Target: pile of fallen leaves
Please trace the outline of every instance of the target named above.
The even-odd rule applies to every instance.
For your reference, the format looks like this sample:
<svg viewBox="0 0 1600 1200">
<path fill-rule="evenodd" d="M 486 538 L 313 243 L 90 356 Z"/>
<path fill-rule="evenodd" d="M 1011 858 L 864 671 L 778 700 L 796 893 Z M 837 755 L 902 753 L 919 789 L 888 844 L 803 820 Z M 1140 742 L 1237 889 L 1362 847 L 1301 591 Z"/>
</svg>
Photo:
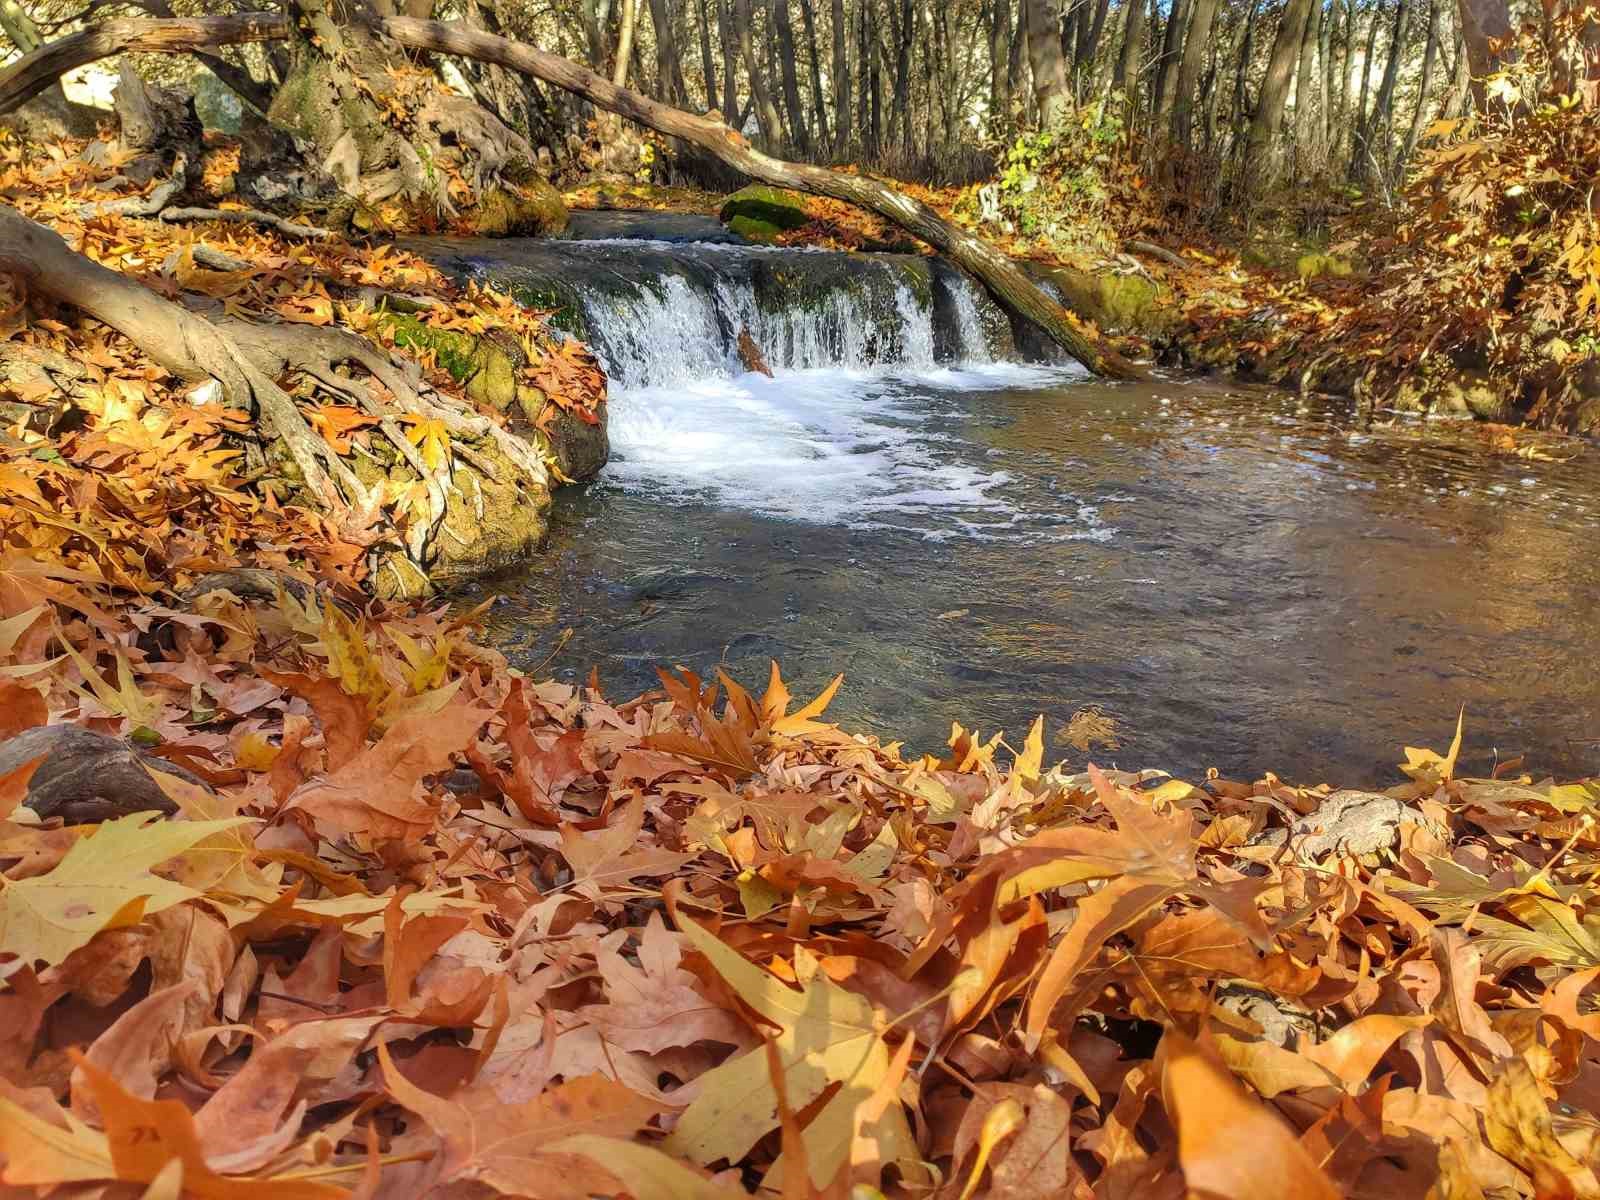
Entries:
<svg viewBox="0 0 1600 1200">
<path fill-rule="evenodd" d="M 775 670 L 763 695 L 680 672 L 631 702 L 518 675 L 446 611 L 359 610 L 298 585 L 246 596 L 225 584 L 155 604 L 99 580 L 10 561 L 0 581 L 0 890 L 0 1181 L 23 1195 L 130 1185 L 153 1197 L 499 1194 L 538 1197 L 914 1196 L 1595 1196 L 1600 1126 L 1600 920 L 1592 910 L 1600 789 L 1521 776 L 1457 778 L 1456 752 L 1408 751 L 1402 784 L 1385 794 L 1046 767 L 1040 726 L 1018 748 L 956 728 L 948 757 L 917 759 L 822 722 L 828 692 L 797 708 Z"/>
</svg>

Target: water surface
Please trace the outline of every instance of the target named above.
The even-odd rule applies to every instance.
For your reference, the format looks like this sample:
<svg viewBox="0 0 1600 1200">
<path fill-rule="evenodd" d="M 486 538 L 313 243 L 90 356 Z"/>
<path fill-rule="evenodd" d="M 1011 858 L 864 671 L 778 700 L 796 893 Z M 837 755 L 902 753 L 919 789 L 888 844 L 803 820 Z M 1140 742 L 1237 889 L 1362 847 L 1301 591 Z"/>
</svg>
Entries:
<svg viewBox="0 0 1600 1200">
<path fill-rule="evenodd" d="M 520 665 L 543 663 L 566 628 L 573 631 L 550 665 L 569 679 L 597 665 L 608 692 L 622 697 L 654 685 L 656 663 L 677 663 L 759 684 L 776 658 L 797 695 L 846 672 L 834 717 L 925 751 L 942 746 L 952 720 L 1020 735 L 1036 713 L 1045 713 L 1053 752 L 1082 760 L 1060 731 L 1076 709 L 1098 704 L 1123 727 L 1120 749 L 1096 748 L 1097 761 L 1249 775 L 1269 768 L 1293 779 L 1389 784 L 1402 742 L 1444 747 L 1464 705 L 1473 767 L 1522 753 L 1546 771 L 1599 771 L 1595 536 L 1600 514 L 1600 472 L 1591 453 L 1561 464 L 1490 455 L 1476 426 L 1418 421 L 1375 423 L 1338 404 L 1212 382 L 1096 383 L 1075 370 L 990 363 L 956 369 L 921 363 L 894 369 L 780 371 L 778 379 L 728 374 L 616 390 L 611 425 L 616 460 L 598 483 L 562 492 L 553 515 L 550 556 L 496 585 L 492 632 Z"/>
</svg>

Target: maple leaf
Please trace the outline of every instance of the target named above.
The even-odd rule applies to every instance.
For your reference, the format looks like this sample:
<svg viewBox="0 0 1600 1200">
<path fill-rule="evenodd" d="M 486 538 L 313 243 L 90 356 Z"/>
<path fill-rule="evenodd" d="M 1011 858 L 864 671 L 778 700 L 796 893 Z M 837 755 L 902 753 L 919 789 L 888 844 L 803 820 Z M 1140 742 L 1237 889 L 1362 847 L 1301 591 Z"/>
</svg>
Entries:
<svg viewBox="0 0 1600 1200">
<path fill-rule="evenodd" d="M 443 1143 L 443 1151 L 431 1165 L 433 1177 L 445 1182 L 476 1181 L 505 1194 L 547 1200 L 584 1200 L 614 1191 L 613 1177 L 590 1156 L 557 1149 L 562 1140 L 580 1135 L 629 1136 L 646 1126 L 660 1106 L 617 1083 L 595 1074 L 571 1079 L 522 1104 L 506 1104 L 489 1088 L 475 1088 L 448 1098 L 423 1090 L 398 1070 L 385 1044 L 377 1049 L 385 1086 L 396 1101 L 422 1118 Z"/>
<path fill-rule="evenodd" d="M 136 813 L 102 823 L 93 833 L 75 843 L 53 870 L 31 878 L 5 881 L 0 894 L 0 946 L 26 963 L 59 964 L 102 931 L 136 924 L 143 916 L 203 895 L 197 890 L 151 873 L 151 869 L 214 835 L 248 822 L 247 817 L 194 822 L 164 822 L 157 813 Z"/>
<path fill-rule="evenodd" d="M 417 794 L 424 776 L 446 769 L 493 713 L 486 708 L 455 704 L 436 714 L 413 714 L 395 722 L 379 741 L 330 774 L 302 785 L 291 795 L 285 811 L 301 811 L 327 826 L 348 833 L 360 833 L 375 838 L 415 839 L 434 827 L 439 815 L 435 806 Z"/>
<path fill-rule="evenodd" d="M 619 819 L 598 833 L 585 835 L 569 824 L 562 825 L 561 853 L 573 870 L 572 889 L 592 899 L 600 900 L 608 888 L 628 884 L 638 877 L 656 877 L 670 874 L 695 856 L 658 848 L 636 849 L 642 827 L 645 806 L 640 802 L 625 807 Z"/>
<path fill-rule="evenodd" d="M 803 1134 L 810 1177 L 815 1187 L 825 1187 L 849 1160 L 856 1107 L 872 1095 L 891 1067 L 891 1054 L 884 1037 L 888 1030 L 870 1001 L 838 986 L 820 970 L 817 958 L 802 947 L 795 952 L 794 972 L 803 990 L 797 991 L 748 960 L 698 924 L 680 917 L 680 930 L 746 1004 L 779 1030 L 773 1040 L 782 1063 L 788 1107 L 799 1113 L 835 1084 L 838 1088 L 807 1122 Z M 779 1105 L 763 1047 L 736 1057 L 701 1076 L 699 1094 L 681 1116 L 666 1146 L 700 1164 L 741 1161 L 758 1140 L 780 1126 Z M 884 1160 L 901 1164 L 902 1169 L 920 1178 L 919 1156 L 902 1108 L 893 1102 L 878 1123 Z"/>
<path fill-rule="evenodd" d="M 658 912 L 652 914 L 640 938 L 637 954 L 639 966 L 634 966 L 615 949 L 596 951 L 596 965 L 605 983 L 608 1003 L 579 1009 L 578 1014 L 601 1031 L 608 1042 L 629 1051 L 656 1053 L 671 1047 L 688 1046 L 700 1041 L 715 1041 L 737 1046 L 748 1042 L 749 1030 L 735 1015 L 707 998 L 697 987 L 696 977 L 680 966 L 679 936 L 667 930 Z"/>
</svg>

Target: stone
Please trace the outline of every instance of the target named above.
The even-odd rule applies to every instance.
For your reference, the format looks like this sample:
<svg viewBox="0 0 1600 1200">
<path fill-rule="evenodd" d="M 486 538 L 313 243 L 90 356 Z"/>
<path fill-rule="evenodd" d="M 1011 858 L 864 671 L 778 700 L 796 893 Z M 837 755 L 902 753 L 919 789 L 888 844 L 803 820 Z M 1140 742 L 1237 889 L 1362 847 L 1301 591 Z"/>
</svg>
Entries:
<svg viewBox="0 0 1600 1200">
<path fill-rule="evenodd" d="M 809 222 L 804 196 L 797 193 L 763 184 L 752 184 L 726 197 L 718 214 L 733 232 L 752 241 L 770 243 L 781 232 L 800 228 Z"/>
<path fill-rule="evenodd" d="M 155 811 L 170 815 L 177 809 L 148 770 L 146 756 L 129 742 L 73 725 L 55 725 L 33 728 L 0 742 L 0 777 L 40 756 L 45 757 L 32 774 L 24 804 L 42 818 L 61 817 L 68 825 L 97 822 L 143 811 Z M 158 769 L 199 784 L 199 780 L 175 764 L 160 759 L 152 764 Z"/>
<path fill-rule="evenodd" d="M 566 229 L 569 218 L 568 210 L 559 192 L 549 182 L 531 175 L 520 182 L 490 189 L 483 193 L 468 217 L 468 223 L 476 234 L 487 237 L 533 237 L 558 235 Z"/>
<path fill-rule="evenodd" d="M 1130 333 L 1154 337 L 1164 333 L 1172 320 L 1166 294 L 1160 286 L 1145 275 L 1089 271 L 1066 266 L 1038 266 L 1030 272 L 1057 289 L 1062 304 L 1081 317 L 1092 321 L 1105 333 Z"/>
<path fill-rule="evenodd" d="M 1401 826 L 1408 823 L 1434 828 L 1417 808 L 1383 793 L 1347 789 L 1330 793 L 1313 812 L 1301 817 L 1287 830 L 1281 828 L 1269 829 L 1251 840 L 1251 846 L 1287 846 L 1299 862 L 1316 863 L 1332 854 L 1350 856 L 1374 865 L 1399 847 Z"/>
</svg>

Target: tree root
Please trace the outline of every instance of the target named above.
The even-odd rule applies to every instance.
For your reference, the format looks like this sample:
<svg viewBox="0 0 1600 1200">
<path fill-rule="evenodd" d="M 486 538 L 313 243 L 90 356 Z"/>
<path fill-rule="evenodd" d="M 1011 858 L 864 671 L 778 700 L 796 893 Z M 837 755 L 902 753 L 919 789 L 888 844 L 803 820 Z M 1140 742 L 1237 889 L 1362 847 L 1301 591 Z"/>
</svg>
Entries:
<svg viewBox="0 0 1600 1200">
<path fill-rule="evenodd" d="M 309 240 L 324 240 L 334 235 L 330 230 L 293 221 L 262 210 L 253 208 L 233 209 L 220 209 L 197 207 L 162 207 L 147 215 L 158 215 L 164 222 L 209 221 L 264 225 L 288 236 Z"/>
<path fill-rule="evenodd" d="M 352 403 L 378 419 L 380 432 L 424 484 L 428 500 L 426 518 L 412 521 L 403 540 L 411 560 L 424 571 L 429 547 L 444 522 L 449 495 L 456 492 L 451 465 L 458 458 L 489 479 L 498 477 L 493 465 L 461 442 L 466 439 L 490 440 L 531 487 L 544 488 L 549 476 L 538 449 L 471 409 L 466 402 L 431 388 L 416 364 L 403 364 L 360 335 L 337 328 L 266 324 L 230 319 L 213 321 L 154 294 L 138 282 L 72 252 L 57 234 L 0 204 L 0 269 L 16 275 L 39 293 L 79 309 L 113 327 L 181 380 L 217 388 L 227 404 L 256 411 L 287 449 L 314 504 L 325 510 L 376 508 L 385 497 L 364 487 L 346 462 L 310 424 L 277 380 L 296 374 L 333 399 Z M 451 454 L 432 467 L 399 424 L 406 417 L 421 421 L 437 420 L 450 436 Z M 353 367 L 366 373 L 366 379 L 339 370 Z"/>
</svg>

